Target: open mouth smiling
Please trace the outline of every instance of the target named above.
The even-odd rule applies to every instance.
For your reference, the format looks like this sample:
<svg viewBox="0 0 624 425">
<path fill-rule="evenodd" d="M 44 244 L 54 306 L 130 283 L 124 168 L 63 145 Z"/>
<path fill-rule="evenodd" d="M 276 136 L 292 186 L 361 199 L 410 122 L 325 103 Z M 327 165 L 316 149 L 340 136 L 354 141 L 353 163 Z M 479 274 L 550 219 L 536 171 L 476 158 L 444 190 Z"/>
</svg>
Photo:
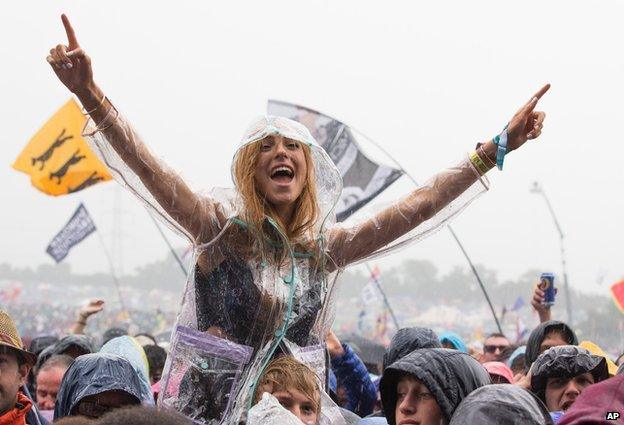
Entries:
<svg viewBox="0 0 624 425">
<path fill-rule="evenodd" d="M 293 179 L 295 175 L 293 168 L 289 166 L 285 165 L 281 165 L 273 168 L 270 174 L 270 179 L 278 183 L 290 183 Z"/>
</svg>

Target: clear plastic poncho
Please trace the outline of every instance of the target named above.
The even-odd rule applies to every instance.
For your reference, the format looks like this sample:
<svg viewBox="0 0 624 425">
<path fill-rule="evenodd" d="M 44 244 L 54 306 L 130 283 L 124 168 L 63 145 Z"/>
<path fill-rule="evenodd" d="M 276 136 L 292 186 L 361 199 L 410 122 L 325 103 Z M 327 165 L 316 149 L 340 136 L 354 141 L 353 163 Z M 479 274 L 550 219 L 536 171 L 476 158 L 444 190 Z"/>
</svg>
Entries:
<svg viewBox="0 0 624 425">
<path fill-rule="evenodd" d="M 251 405 L 255 386 L 263 370 L 277 352 L 291 354 L 317 372 L 322 383 L 326 382 L 326 363 L 325 337 L 333 322 L 337 278 L 344 267 L 389 252 L 436 230 L 487 188 L 487 181 L 479 175 L 468 159 L 436 175 L 426 184 L 377 213 L 345 224 L 335 224 L 333 210 L 340 196 L 342 187 L 340 174 L 330 158 L 301 124 L 283 117 L 262 117 L 253 122 L 242 139 L 241 147 L 277 134 L 301 143 L 309 148 L 313 164 L 319 213 L 309 240 L 290 241 L 272 219 L 266 219 L 266 243 L 258 244 L 253 239 L 248 224 L 243 220 L 245 205 L 236 189 L 214 189 L 208 192 L 195 192 L 173 171 L 151 153 L 124 117 L 113 110 L 97 125 L 89 119 L 84 132 L 91 145 L 107 165 L 117 181 L 133 193 L 159 218 L 190 241 L 194 248 L 194 266 L 189 275 L 163 375 L 159 404 L 178 410 L 198 423 L 213 424 L 236 424 L 244 420 Z M 254 246 L 273 247 L 284 254 L 280 261 L 272 261 L 275 257 L 272 252 L 256 252 Z M 330 405 L 323 405 L 321 415 L 333 418 Z M 316 250 L 304 250 L 303 246 L 315 246 Z"/>
</svg>

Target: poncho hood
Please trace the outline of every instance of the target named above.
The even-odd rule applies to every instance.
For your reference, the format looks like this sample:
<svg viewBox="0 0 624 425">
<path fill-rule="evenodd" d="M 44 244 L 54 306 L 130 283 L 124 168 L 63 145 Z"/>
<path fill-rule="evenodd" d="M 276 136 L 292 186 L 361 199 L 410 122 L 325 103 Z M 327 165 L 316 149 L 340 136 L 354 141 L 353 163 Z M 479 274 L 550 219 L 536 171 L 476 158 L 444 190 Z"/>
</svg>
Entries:
<svg viewBox="0 0 624 425">
<path fill-rule="evenodd" d="M 448 342 L 452 344 L 454 348 L 460 351 L 467 353 L 468 349 L 461 337 L 457 334 L 453 332 L 448 331 L 440 334 L 440 341 L 443 345 L 443 343 Z"/>
<path fill-rule="evenodd" d="M 402 357 L 417 349 L 428 348 L 442 348 L 437 335 L 434 331 L 428 328 L 418 327 L 411 327 L 399 329 L 392 339 L 383 359 L 383 365 L 384 369 Z"/>
<path fill-rule="evenodd" d="M 491 383 L 489 375 L 481 365 L 473 358 L 467 354 L 456 350 L 439 348 L 417 350 L 400 359 L 387 367 L 381 380 L 380 385 L 381 398 L 386 417 L 390 425 L 395 425 L 395 410 L 397 399 L 397 385 L 402 376 L 410 375 L 422 382 L 434 396 L 447 421 L 449 421 L 460 402 L 471 392 L 480 387 Z"/>
<path fill-rule="evenodd" d="M 342 193 L 342 178 L 338 169 L 324 149 L 319 145 L 305 126 L 293 120 L 283 117 L 269 115 L 256 118 L 248 127 L 234 156 L 232 163 L 232 179 L 237 189 L 239 185 L 234 174 L 234 165 L 242 148 L 270 136 L 278 135 L 282 137 L 300 142 L 309 148 L 314 166 L 314 177 L 316 188 L 317 201 L 320 212 L 315 228 L 319 233 L 331 226 L 335 221 L 334 209 Z"/>
<path fill-rule="evenodd" d="M 64 337 L 53 344 L 48 346 L 40 352 L 35 368 L 38 369 L 49 358 L 54 355 L 65 354 L 70 348 L 75 347 L 83 354 L 93 353 L 95 350 L 93 342 L 90 337 L 80 334 L 72 334 Z"/>
<path fill-rule="evenodd" d="M 107 353 L 95 353 L 78 357 L 64 375 L 57 397 L 54 416 L 55 420 L 66 416 L 70 416 L 80 401 L 86 397 L 113 390 L 122 391 L 136 398 L 138 402 L 147 398 L 150 394 L 144 394 L 141 381 L 130 362 L 120 356 Z"/>
<path fill-rule="evenodd" d="M 613 419 L 609 419 L 605 416 L 607 412 L 618 412 L 621 421 L 621 416 L 624 412 L 624 399 L 621 394 L 624 394 L 624 376 L 620 375 L 596 384 L 592 385 L 585 389 L 570 408 L 564 415 L 558 425 L 575 425 L 600 424 L 608 425 L 618 423 Z"/>
<path fill-rule="evenodd" d="M 575 332 L 565 323 L 560 321 L 550 320 L 539 324 L 531 333 L 527 342 L 525 355 L 526 357 L 526 365 L 527 371 L 540 354 L 540 347 L 546 335 L 555 329 L 560 330 L 566 337 L 568 345 L 578 345 L 578 340 Z"/>
<path fill-rule="evenodd" d="M 130 362 L 141 381 L 143 388 L 142 393 L 149 396 L 142 401 L 148 404 L 153 404 L 153 397 L 151 394 L 151 388 L 149 374 L 149 364 L 147 358 L 143 349 L 134 338 L 126 335 L 109 340 L 100 350 L 100 353 L 107 353 L 119 355 Z"/>
<path fill-rule="evenodd" d="M 463 400 L 453 415 L 450 425 L 513 425 L 517 424 L 528 425 L 549 425 L 553 423 L 546 406 L 530 392 L 520 387 L 507 384 L 496 384 L 482 387 L 474 391 Z"/>
<path fill-rule="evenodd" d="M 602 357 L 591 354 L 588 350 L 578 346 L 568 345 L 550 348 L 541 354 L 534 363 L 532 368 L 531 387 L 532 391 L 545 403 L 545 391 L 548 378 L 571 378 L 586 373 L 591 373 L 596 383 L 609 377 L 606 360 Z"/>
</svg>

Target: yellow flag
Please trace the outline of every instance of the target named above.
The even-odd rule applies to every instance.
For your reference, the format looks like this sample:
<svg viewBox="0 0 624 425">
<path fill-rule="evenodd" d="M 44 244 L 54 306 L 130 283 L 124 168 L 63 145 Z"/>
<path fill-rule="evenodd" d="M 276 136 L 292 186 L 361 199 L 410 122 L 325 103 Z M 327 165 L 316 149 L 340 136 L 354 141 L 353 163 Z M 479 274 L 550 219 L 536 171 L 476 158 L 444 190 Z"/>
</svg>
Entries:
<svg viewBox="0 0 624 425">
<path fill-rule="evenodd" d="M 46 194 L 57 196 L 76 192 L 103 181 L 107 181 L 112 178 L 107 169 L 98 158 L 90 149 L 81 134 L 86 118 L 75 101 L 71 99 L 60 109 L 51 118 L 31 139 L 13 164 L 13 168 L 30 175 L 32 185 Z"/>
</svg>

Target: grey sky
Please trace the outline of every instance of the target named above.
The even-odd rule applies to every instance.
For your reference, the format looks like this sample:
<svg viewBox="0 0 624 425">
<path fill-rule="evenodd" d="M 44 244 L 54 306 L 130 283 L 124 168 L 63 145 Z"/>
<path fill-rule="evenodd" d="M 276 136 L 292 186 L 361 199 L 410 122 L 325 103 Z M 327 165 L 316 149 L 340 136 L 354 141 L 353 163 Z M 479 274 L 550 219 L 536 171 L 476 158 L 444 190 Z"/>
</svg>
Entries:
<svg viewBox="0 0 624 425">
<path fill-rule="evenodd" d="M 230 158 L 245 127 L 253 117 L 263 113 L 267 98 L 286 100 L 315 108 L 351 124 L 384 146 L 420 181 L 460 158 L 476 144 L 498 133 L 516 110 L 546 81 L 553 86 L 538 107 L 548 114 L 543 136 L 507 158 L 505 172 L 491 172 L 492 188 L 453 223 L 475 261 L 500 271 L 501 277 L 513 277 L 529 268 L 559 272 L 559 243 L 545 204 L 528 190 L 532 181 L 539 180 L 547 191 L 566 233 L 570 276 L 573 286 L 606 293 L 608 284 L 623 276 L 622 253 L 624 207 L 621 134 L 624 58 L 621 53 L 623 2 L 605 0 L 592 3 L 573 1 L 370 2 L 356 1 L 109 2 L 19 1 L 4 8 L 0 53 L 4 59 L 0 81 L 3 125 L 0 141 L 3 206 L 0 210 L 0 261 L 22 266 L 52 261 L 43 250 L 83 199 L 110 247 L 115 185 L 109 182 L 71 196 L 51 198 L 32 189 L 27 177 L 9 167 L 31 136 L 69 96 L 44 60 L 50 47 L 66 42 L 59 14 L 68 13 L 81 43 L 93 59 L 96 80 L 139 131 L 153 151 L 200 187 L 230 186 Z M 162 258 L 166 250 L 144 209 L 126 193 L 121 195 L 124 269 Z M 431 259 L 443 270 L 465 263 L 446 230 L 379 263 L 383 268 L 407 257 Z M 65 259 L 78 271 L 106 270 L 106 262 L 96 236 L 91 236 Z M 410 188 L 405 181 L 386 194 L 386 199 Z"/>
</svg>

